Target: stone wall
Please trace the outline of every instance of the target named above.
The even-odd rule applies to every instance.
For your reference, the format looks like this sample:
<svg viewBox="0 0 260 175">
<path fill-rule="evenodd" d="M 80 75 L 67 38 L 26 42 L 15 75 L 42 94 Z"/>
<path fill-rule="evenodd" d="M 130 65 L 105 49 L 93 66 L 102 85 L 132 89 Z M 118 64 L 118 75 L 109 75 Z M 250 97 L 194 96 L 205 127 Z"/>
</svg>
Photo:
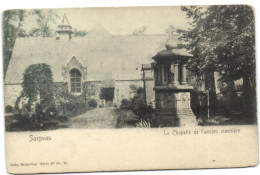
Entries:
<svg viewBox="0 0 260 175">
<path fill-rule="evenodd" d="M 114 99 L 113 103 L 119 106 L 121 105 L 121 101 L 124 99 L 129 99 L 133 98 L 135 94 L 134 93 L 130 87 L 131 85 L 135 85 L 137 87 L 143 87 L 143 81 L 141 80 L 116 80 L 115 82 L 115 86 Z"/>
<path fill-rule="evenodd" d="M 143 81 L 141 80 L 116 80 L 115 83 L 114 98 L 113 102 L 116 106 L 120 106 L 121 104 L 122 99 L 129 99 L 133 98 L 134 94 L 130 87 L 130 85 L 134 85 L 137 87 L 143 87 Z M 95 99 L 98 105 L 100 101 L 101 81 L 87 81 L 82 83 L 82 91 L 84 96 L 84 93 L 87 100 L 91 99 Z M 17 99 L 21 94 L 22 90 L 22 88 L 21 84 L 13 84 L 11 85 L 4 85 L 5 90 L 4 94 L 4 101 L 5 107 L 8 105 L 14 107 Z M 68 92 L 68 83 L 55 83 L 56 89 L 55 95 L 56 94 L 61 94 L 66 95 Z"/>
<path fill-rule="evenodd" d="M 143 81 L 141 80 L 115 80 L 114 88 L 114 96 L 113 103 L 114 105 L 119 107 L 121 104 L 122 99 L 130 99 L 134 97 L 134 94 L 131 88 L 130 87 L 131 85 L 135 85 L 137 87 L 143 87 Z M 83 89 L 84 93 L 86 94 L 86 98 L 89 99 L 95 99 L 99 105 L 100 103 L 100 99 L 101 85 L 101 81 L 86 81 L 88 82 L 84 82 Z"/>
<path fill-rule="evenodd" d="M 87 81 L 83 83 L 83 92 L 84 92 L 87 99 L 94 99 L 97 103 L 98 105 L 99 103 L 99 96 L 101 89 L 101 81 Z"/>
<path fill-rule="evenodd" d="M 22 90 L 22 88 L 21 84 L 9 84 L 11 85 L 7 84 L 9 85 L 4 85 L 4 103 L 5 107 L 8 105 L 12 106 L 13 107 L 14 107 L 17 99 L 21 94 Z"/>
</svg>

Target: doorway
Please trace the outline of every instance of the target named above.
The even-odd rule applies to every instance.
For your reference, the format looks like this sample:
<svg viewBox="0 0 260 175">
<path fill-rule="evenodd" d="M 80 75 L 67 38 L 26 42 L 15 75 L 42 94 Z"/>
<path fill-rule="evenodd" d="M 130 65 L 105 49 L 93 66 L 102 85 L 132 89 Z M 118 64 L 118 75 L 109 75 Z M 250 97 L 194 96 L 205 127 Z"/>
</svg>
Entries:
<svg viewBox="0 0 260 175">
<path fill-rule="evenodd" d="M 116 88 L 112 87 L 108 87 L 110 88 L 101 88 L 100 97 L 100 99 L 102 103 L 101 102 L 100 107 L 113 107 L 114 93 L 114 89 Z"/>
</svg>

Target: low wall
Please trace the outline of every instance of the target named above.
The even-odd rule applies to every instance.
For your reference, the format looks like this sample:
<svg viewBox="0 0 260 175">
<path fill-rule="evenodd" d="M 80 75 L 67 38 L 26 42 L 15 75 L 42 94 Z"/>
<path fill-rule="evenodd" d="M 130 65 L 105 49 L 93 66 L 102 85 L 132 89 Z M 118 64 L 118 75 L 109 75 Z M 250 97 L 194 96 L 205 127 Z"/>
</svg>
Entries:
<svg viewBox="0 0 260 175">
<path fill-rule="evenodd" d="M 137 87 L 143 87 L 143 81 L 141 80 L 116 80 L 115 82 L 115 86 L 113 103 L 118 106 L 122 105 L 121 104 L 122 99 L 130 99 L 135 95 L 130 87 L 131 85 L 135 85 Z M 5 84 L 4 87 L 4 103 L 5 107 L 8 105 L 14 107 L 17 99 L 21 94 L 22 90 L 22 88 L 21 84 Z M 87 81 L 82 83 L 82 91 L 85 95 L 86 99 L 95 99 L 98 104 L 99 104 L 100 98 L 101 85 L 101 81 Z M 56 82 L 55 85 L 57 89 L 56 93 L 62 91 L 66 93 L 67 91 L 68 93 L 68 83 L 64 82 Z M 150 98 L 149 94 L 148 97 Z"/>
</svg>

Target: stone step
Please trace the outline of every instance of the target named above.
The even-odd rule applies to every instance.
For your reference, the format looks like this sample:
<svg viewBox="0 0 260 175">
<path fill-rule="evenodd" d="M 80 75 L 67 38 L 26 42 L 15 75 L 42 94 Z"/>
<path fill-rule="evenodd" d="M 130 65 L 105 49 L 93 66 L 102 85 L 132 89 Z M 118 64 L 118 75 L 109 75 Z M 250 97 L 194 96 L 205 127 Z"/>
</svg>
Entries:
<svg viewBox="0 0 260 175">
<path fill-rule="evenodd" d="M 159 112 L 155 112 L 158 114 L 164 113 L 175 114 L 193 114 L 193 112 L 191 111 L 185 111 L 171 112 L 165 111 L 161 111 Z"/>
<path fill-rule="evenodd" d="M 192 112 L 192 110 L 190 109 L 186 109 L 182 110 L 178 110 L 177 112 Z"/>
<path fill-rule="evenodd" d="M 196 126 L 198 125 L 197 122 L 196 117 L 193 113 L 181 114 L 174 115 L 173 113 L 160 113 L 159 115 L 161 120 L 166 121 L 167 124 L 171 126 L 175 126 L 188 127 Z"/>
<path fill-rule="evenodd" d="M 182 116 L 185 115 L 183 116 L 188 115 L 192 115 L 193 117 L 194 113 L 192 112 L 176 112 L 178 113 L 170 112 L 158 112 L 155 114 L 160 115 L 178 115 L 179 116 L 180 115 Z"/>
<path fill-rule="evenodd" d="M 190 108 L 186 108 L 184 109 L 183 109 L 176 111 L 172 109 L 167 109 L 157 110 L 156 113 L 158 116 L 162 116 L 164 118 L 180 118 L 184 123 L 186 122 L 190 123 L 191 121 L 192 123 L 196 122 L 196 117 Z"/>
<path fill-rule="evenodd" d="M 175 113 L 178 115 L 195 115 L 192 113 Z"/>
</svg>

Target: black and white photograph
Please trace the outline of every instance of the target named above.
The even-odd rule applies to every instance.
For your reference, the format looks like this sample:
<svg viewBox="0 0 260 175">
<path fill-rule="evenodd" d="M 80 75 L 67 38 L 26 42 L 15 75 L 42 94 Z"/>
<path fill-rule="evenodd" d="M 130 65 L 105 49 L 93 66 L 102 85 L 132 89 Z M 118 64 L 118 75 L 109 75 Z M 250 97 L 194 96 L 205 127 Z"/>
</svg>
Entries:
<svg viewBox="0 0 260 175">
<path fill-rule="evenodd" d="M 246 5 L 188 5 L 183 6 L 75 8 L 31 9 L 7 9 L 2 13 L 4 97 L 4 114 L 6 138 L 7 164 L 10 173 L 42 173 L 45 165 L 46 172 L 73 172 L 96 171 L 139 170 L 236 167 L 255 166 L 258 161 L 257 122 L 255 24 L 254 6 Z M 75 141 L 68 141 L 61 149 L 61 153 L 70 156 L 91 154 L 75 150 L 82 141 L 78 142 L 76 147 L 73 143 L 81 136 L 87 144 L 92 138 L 97 145 L 99 135 L 114 134 L 115 144 L 121 141 L 115 135 L 125 133 L 131 143 L 131 137 L 144 137 L 150 132 L 154 134 L 159 132 L 162 137 L 170 136 L 183 139 L 186 144 L 196 144 L 198 140 L 192 141 L 184 137 L 196 138 L 200 136 L 206 141 L 209 136 L 216 143 L 218 138 L 224 137 L 219 144 L 232 144 L 228 149 L 235 152 L 246 147 L 245 142 L 252 144 L 247 157 L 242 153 L 230 163 L 218 163 L 218 158 L 213 158 L 221 152 L 220 158 L 224 162 L 226 154 L 221 149 L 204 157 L 211 163 L 200 164 L 194 163 L 183 163 L 150 168 L 150 164 L 141 168 L 137 165 L 112 167 L 105 164 L 98 168 L 85 167 L 65 169 L 72 160 L 62 160 L 66 155 L 58 160 L 39 162 L 32 159 L 21 163 L 18 155 L 30 154 L 28 145 L 35 147 L 32 152 L 39 151 L 35 148 L 48 144 L 47 148 L 53 154 L 52 148 L 65 135 L 73 137 Z M 19 138 L 15 143 L 24 148 L 24 154 L 14 151 L 15 147 L 12 142 Z M 148 149 L 155 150 L 162 146 L 159 141 L 152 147 L 148 147 L 143 155 L 150 154 Z M 245 136 L 238 142 L 244 146 L 238 148 L 230 140 L 238 140 L 240 134 Z M 137 148 L 123 154 L 141 154 Z M 172 160 L 164 153 L 158 153 L 166 156 L 165 161 Z M 143 142 L 153 142 L 146 137 Z M 175 140 L 171 140 L 172 146 L 176 145 Z M 200 151 L 205 153 L 206 145 Z M 56 166 L 57 170 L 47 169 Z M 101 156 L 101 151 L 94 152 Z M 89 136 L 94 131 L 96 135 Z M 96 149 L 102 148 L 100 144 Z M 148 156 L 142 160 L 150 159 Z M 156 153 L 152 159 L 157 157 Z"/>
<path fill-rule="evenodd" d="M 246 5 L 231 5 L 229 6 L 203 6 L 163 7 L 164 13 L 179 16 L 177 22 L 171 18 L 158 22 L 152 21 L 146 16 L 129 29 L 127 25 L 122 25 L 123 21 L 113 18 L 116 23 L 108 24 L 109 18 L 126 16 L 125 23 L 131 24 L 131 20 L 136 20 L 127 17 L 134 13 L 141 13 L 149 15 L 153 8 L 85 9 L 64 9 L 6 10 L 3 15 L 4 44 L 5 108 L 6 131 L 15 131 L 42 130 L 64 128 L 119 128 L 150 127 L 169 127 L 248 124 L 256 124 L 256 91 L 255 68 L 255 43 L 254 16 L 253 9 Z M 102 15 L 108 19 L 88 22 L 88 17 L 96 18 Z M 158 18 L 164 15 L 158 13 Z M 155 8 L 156 12 L 161 12 Z"/>
</svg>

